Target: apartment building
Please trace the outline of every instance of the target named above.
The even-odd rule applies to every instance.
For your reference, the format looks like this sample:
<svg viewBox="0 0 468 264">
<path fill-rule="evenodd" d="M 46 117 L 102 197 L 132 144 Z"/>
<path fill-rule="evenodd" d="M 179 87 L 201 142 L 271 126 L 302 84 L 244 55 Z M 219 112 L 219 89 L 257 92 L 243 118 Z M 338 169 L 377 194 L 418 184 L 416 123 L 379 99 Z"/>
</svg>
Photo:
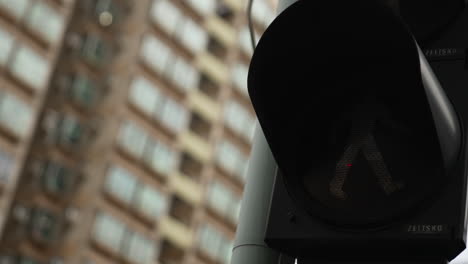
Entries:
<svg viewBox="0 0 468 264">
<path fill-rule="evenodd" d="M 245 15 L 245 2 L 235 0 L 0 0 L 0 224 L 1 228 L 0 263 L 127 263 L 132 264 L 155 263 L 167 264 L 178 263 L 228 263 L 233 242 L 256 117 L 247 97 L 246 82 L 249 59 L 252 54 Z M 274 15 L 272 2 L 258 0 L 254 9 L 255 29 L 261 34 Z"/>
</svg>

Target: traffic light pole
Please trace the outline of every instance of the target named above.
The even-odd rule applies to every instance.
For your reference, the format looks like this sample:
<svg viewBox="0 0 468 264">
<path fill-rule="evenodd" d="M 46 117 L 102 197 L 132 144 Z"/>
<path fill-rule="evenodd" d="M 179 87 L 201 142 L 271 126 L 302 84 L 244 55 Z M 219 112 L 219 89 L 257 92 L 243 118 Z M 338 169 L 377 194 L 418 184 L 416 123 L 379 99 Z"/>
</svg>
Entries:
<svg viewBox="0 0 468 264">
<path fill-rule="evenodd" d="M 261 128 L 257 125 L 249 167 L 247 173 L 247 180 L 244 191 L 244 195 L 236 235 L 231 262 L 231 264 L 274 264 L 272 263 L 290 264 L 294 263 L 294 260 L 282 255 L 267 246 L 264 241 L 264 237 L 268 215 L 268 210 L 272 193 L 275 173 L 277 166 Z"/>
</svg>

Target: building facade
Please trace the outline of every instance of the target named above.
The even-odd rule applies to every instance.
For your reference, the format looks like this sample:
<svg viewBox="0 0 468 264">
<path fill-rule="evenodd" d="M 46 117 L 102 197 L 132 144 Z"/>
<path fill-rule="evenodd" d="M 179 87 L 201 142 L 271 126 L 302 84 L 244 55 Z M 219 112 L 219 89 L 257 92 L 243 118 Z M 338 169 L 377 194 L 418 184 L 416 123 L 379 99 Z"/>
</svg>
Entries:
<svg viewBox="0 0 468 264">
<path fill-rule="evenodd" d="M 245 2 L 235 0 L 0 0 L 0 262 L 5 263 L 124 263 L 134 264 L 155 263 L 228 263 L 233 242 L 255 122 L 255 116 L 247 95 L 247 72 L 251 51 L 245 15 Z M 262 32 L 274 16 L 274 5 L 268 1 L 258 0 L 253 11 L 256 30 Z"/>
</svg>

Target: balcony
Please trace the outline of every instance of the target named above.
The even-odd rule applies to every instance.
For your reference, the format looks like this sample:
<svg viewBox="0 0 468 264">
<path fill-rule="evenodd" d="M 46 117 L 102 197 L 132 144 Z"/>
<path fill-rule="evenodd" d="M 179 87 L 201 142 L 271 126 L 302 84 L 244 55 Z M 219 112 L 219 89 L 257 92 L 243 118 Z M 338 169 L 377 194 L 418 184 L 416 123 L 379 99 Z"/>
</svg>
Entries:
<svg viewBox="0 0 468 264">
<path fill-rule="evenodd" d="M 87 76 L 82 74 L 72 74 L 68 75 L 64 75 L 60 76 L 57 80 L 57 85 L 65 97 L 68 99 L 81 110 L 86 111 L 92 110 L 97 105 L 104 95 L 105 91 L 103 87 L 99 86 L 96 82 Z"/>
<path fill-rule="evenodd" d="M 95 129 L 89 125 L 79 120 L 77 117 L 53 111 L 49 111 L 46 115 L 43 121 L 43 128 L 45 132 L 47 142 L 55 144 L 67 152 L 73 153 L 75 154 L 87 147 L 94 137 Z"/>
<path fill-rule="evenodd" d="M 162 241 L 160 257 L 159 258 L 161 263 L 166 264 L 177 264 L 182 263 L 184 256 L 184 250 L 178 247 L 169 241 L 167 240 Z"/>
<path fill-rule="evenodd" d="M 30 233 L 32 240 L 40 244 L 45 245 L 51 245 L 57 243 L 60 239 L 63 233 L 64 226 L 62 218 L 57 215 L 46 209 L 38 208 L 34 208 L 31 212 L 29 226 Z"/>
<path fill-rule="evenodd" d="M 176 173 L 171 175 L 169 185 L 171 190 L 176 194 L 183 200 L 187 201 L 186 205 L 190 206 L 188 203 L 192 204 L 194 206 L 201 204 L 203 199 L 203 194 L 202 190 L 201 185 L 193 180 L 178 173 Z"/>
<path fill-rule="evenodd" d="M 233 26 L 224 20 L 223 20 L 218 17 L 213 16 L 205 21 L 205 27 L 210 34 L 214 36 L 217 39 L 224 45 L 228 47 L 235 45 L 237 40 L 236 31 Z"/>
<path fill-rule="evenodd" d="M 245 7 L 245 3 L 242 2 L 244 1 L 234 0 L 224 0 L 225 5 L 227 6 L 236 12 L 243 12 Z"/>
<path fill-rule="evenodd" d="M 220 87 L 205 74 L 202 73 L 199 80 L 199 88 L 202 93 L 214 100 L 217 100 L 219 96 L 220 91 Z"/>
<path fill-rule="evenodd" d="M 190 121 L 189 126 L 190 130 L 202 138 L 206 140 L 209 140 L 211 133 L 212 128 L 212 124 L 204 118 L 199 114 L 195 112 L 192 112 Z"/>
<path fill-rule="evenodd" d="M 90 64 L 99 68 L 103 68 L 110 64 L 113 56 L 113 52 L 111 47 L 109 43 L 106 43 L 103 39 L 96 35 L 90 34 L 85 34 L 84 37 L 84 41 L 80 51 L 81 56 L 84 60 Z"/>
<path fill-rule="evenodd" d="M 225 23 L 232 24 L 234 23 L 235 17 L 235 13 L 233 9 L 223 1 L 218 1 L 217 3 L 216 10 L 215 10 L 218 17 L 222 19 Z"/>
<path fill-rule="evenodd" d="M 180 143 L 181 147 L 189 153 L 202 162 L 207 162 L 211 160 L 212 156 L 212 150 L 210 144 L 195 134 L 188 131 L 179 136 Z"/>
<path fill-rule="evenodd" d="M 199 113 L 202 118 L 207 121 L 214 123 L 221 119 L 221 107 L 219 103 L 201 92 L 194 92 L 190 94 L 188 99 L 188 103 L 192 109 Z"/>
<path fill-rule="evenodd" d="M 213 55 L 216 57 L 220 60 L 224 61 L 227 57 L 228 53 L 228 50 L 225 45 L 224 45 L 218 40 L 215 38 L 216 37 L 210 36 L 208 40 L 207 50 Z"/>
<path fill-rule="evenodd" d="M 198 181 L 201 177 L 202 172 L 203 168 L 203 164 L 188 153 L 184 152 L 183 154 L 182 152 L 181 159 L 179 165 L 179 171 L 189 178 L 195 181 Z"/>
<path fill-rule="evenodd" d="M 201 16 L 208 16 L 212 14 L 215 10 L 216 6 L 216 0 L 206 0 L 202 1 L 198 0 L 184 0 L 183 2 L 188 5 L 196 12 Z"/>
<path fill-rule="evenodd" d="M 12 235 L 19 242 L 27 238 L 36 245 L 42 247 L 54 247 L 61 241 L 65 233 L 67 225 L 66 217 L 60 214 L 54 212 L 49 209 L 36 206 L 29 206 L 17 205 L 13 207 L 12 218 L 9 224 L 8 230 L 6 232 L 10 239 Z"/>
<path fill-rule="evenodd" d="M 98 70 L 100 71 L 104 70 L 110 66 L 112 62 L 115 55 L 117 54 L 118 48 L 115 44 L 111 44 L 98 34 L 94 33 L 78 33 L 69 33 L 66 40 L 68 47 L 71 51 L 71 52 L 76 54 L 88 65 L 94 70 Z"/>
<path fill-rule="evenodd" d="M 229 81 L 230 77 L 230 73 L 228 67 L 221 61 L 216 57 L 207 52 L 198 54 L 194 64 L 202 71 L 211 79 L 217 83 L 221 85 L 225 84 Z"/>
<path fill-rule="evenodd" d="M 169 212 L 169 215 L 181 223 L 188 227 L 192 226 L 191 225 L 194 213 L 194 207 L 186 201 L 175 194 L 172 198 L 171 204 Z"/>
<path fill-rule="evenodd" d="M 33 168 L 33 172 L 36 179 L 37 186 L 40 186 L 44 192 L 52 197 L 61 201 L 65 199 L 69 198 L 77 191 L 80 179 L 79 173 L 75 170 L 65 166 L 55 161 L 47 160 L 45 161 L 38 161 Z"/>
<path fill-rule="evenodd" d="M 178 247 L 183 249 L 187 249 L 192 247 L 193 239 L 193 231 L 188 227 L 176 220 L 171 217 L 164 217 L 159 223 L 159 230 L 163 238 L 165 238 Z"/>
</svg>

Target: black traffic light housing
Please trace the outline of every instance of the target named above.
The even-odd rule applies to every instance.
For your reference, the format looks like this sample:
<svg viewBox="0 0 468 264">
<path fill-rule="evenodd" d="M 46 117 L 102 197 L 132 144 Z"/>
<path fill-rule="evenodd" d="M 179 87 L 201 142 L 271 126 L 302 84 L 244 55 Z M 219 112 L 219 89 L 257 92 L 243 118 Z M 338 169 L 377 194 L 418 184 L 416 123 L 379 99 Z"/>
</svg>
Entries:
<svg viewBox="0 0 468 264">
<path fill-rule="evenodd" d="M 452 259 L 465 248 L 466 152 L 463 130 L 468 120 L 468 104 L 462 101 L 468 97 L 468 78 L 465 66 L 465 48 L 468 44 L 468 38 L 461 35 L 468 31 L 468 17 L 461 1 L 439 7 L 441 18 L 424 27 L 425 16 L 418 16 L 404 1 L 400 1 L 401 17 L 380 2 L 368 0 L 346 1 L 310 1 L 302 0 L 288 8 L 273 22 L 260 41 L 253 57 L 249 74 L 249 92 L 261 125 L 278 166 L 265 241 L 271 247 L 300 258 L 325 259 L 424 259 L 435 260 Z M 422 47 L 443 87 L 428 83 L 422 72 L 425 61 L 421 58 L 415 38 Z M 437 107 L 434 102 L 438 96 L 444 97 Z M 427 87 L 437 87 L 432 94 Z"/>
</svg>

